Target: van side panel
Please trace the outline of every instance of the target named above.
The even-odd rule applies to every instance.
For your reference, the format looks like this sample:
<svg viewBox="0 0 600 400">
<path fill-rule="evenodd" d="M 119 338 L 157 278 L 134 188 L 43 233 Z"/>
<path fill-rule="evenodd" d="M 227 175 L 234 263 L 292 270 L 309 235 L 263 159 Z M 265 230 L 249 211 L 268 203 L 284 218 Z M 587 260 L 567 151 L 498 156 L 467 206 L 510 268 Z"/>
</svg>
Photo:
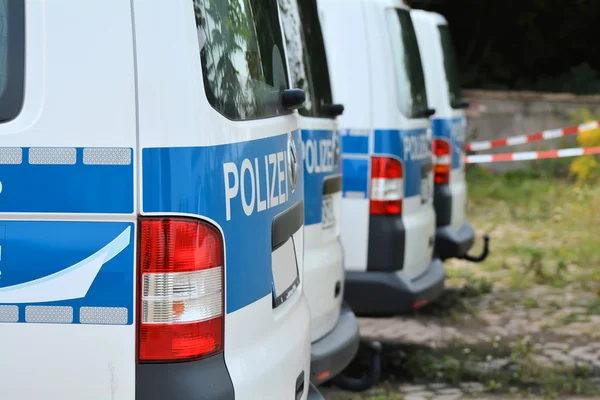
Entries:
<svg viewBox="0 0 600 400">
<path fill-rule="evenodd" d="M 328 59 L 333 98 L 334 103 L 344 102 L 344 113 L 338 118 L 340 130 L 341 162 L 343 179 L 341 220 L 353 225 L 354 229 L 342 229 L 341 234 L 346 270 L 366 271 L 369 222 L 369 181 L 370 173 L 369 150 L 372 145 L 369 138 L 371 126 L 371 109 L 365 105 L 371 103 L 364 100 L 370 96 L 371 73 L 366 55 L 369 51 L 367 44 L 368 37 L 365 24 L 362 3 L 358 1 L 318 1 L 321 23 Z"/>
<path fill-rule="evenodd" d="M 18 400 L 39 398 L 54 400 L 69 398 L 97 400 L 114 399 L 133 399 L 135 394 L 135 343 L 134 270 L 136 254 L 136 125 L 134 61 L 131 6 L 129 2 L 92 0 L 84 2 L 62 0 L 43 2 L 26 0 L 25 5 L 25 91 L 23 107 L 16 119 L 0 124 L 0 357 L 0 386 L 3 398 Z"/>
</svg>

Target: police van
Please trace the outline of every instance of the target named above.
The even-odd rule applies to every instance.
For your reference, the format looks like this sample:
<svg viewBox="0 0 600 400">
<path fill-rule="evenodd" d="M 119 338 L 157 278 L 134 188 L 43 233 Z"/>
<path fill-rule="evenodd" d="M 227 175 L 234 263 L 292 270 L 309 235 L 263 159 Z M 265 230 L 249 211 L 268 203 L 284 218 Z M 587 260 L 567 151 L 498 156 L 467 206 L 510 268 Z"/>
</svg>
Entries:
<svg viewBox="0 0 600 400">
<path fill-rule="evenodd" d="M 345 298 L 357 315 L 380 315 L 404 312 L 419 308 L 435 299 L 443 289 L 445 274 L 441 261 L 433 256 L 436 223 L 433 205 L 433 172 L 429 116 L 434 112 L 429 109 L 418 45 L 408 7 L 399 0 L 319 0 L 334 101 L 345 105 L 344 114 L 340 117 L 342 164 L 342 239 L 346 272 Z"/>
<path fill-rule="evenodd" d="M 474 242 L 474 232 L 465 215 L 467 192 L 463 149 L 465 144 L 466 124 L 464 109 L 469 106 L 469 102 L 461 98 L 459 77 L 449 27 L 444 17 L 436 13 L 420 10 L 412 10 L 411 15 L 414 22 L 424 70 L 428 101 L 431 108 L 435 109 L 432 119 L 434 164 L 434 203 L 437 219 L 436 242 L 436 253 L 443 259 L 454 257 L 471 258 L 467 254 Z M 487 238 L 483 254 L 487 253 Z"/>
<path fill-rule="evenodd" d="M 303 278 L 304 171 L 300 158 L 302 143 L 295 109 L 303 104 L 304 92 L 290 88 L 276 2 L 269 0 L 216 2 L 211 0 L 133 1 L 34 1 L 0 0 L 0 219 L 0 386 L 3 398 L 13 400 L 44 399 L 52 400 L 213 399 L 306 399 L 310 390 L 310 319 Z"/>
<path fill-rule="evenodd" d="M 340 241 L 341 183 L 339 160 L 339 143 L 336 118 L 343 113 L 343 105 L 332 103 L 331 87 L 316 1 L 279 0 L 286 41 L 289 68 L 293 86 L 303 89 L 307 95 L 303 108 L 299 109 L 304 161 L 304 201 L 305 207 L 304 222 L 305 226 L 304 265 L 305 291 L 311 313 L 311 378 L 316 385 L 332 378 L 344 369 L 354 357 L 358 349 L 359 339 L 358 321 L 350 308 L 343 303 L 344 277 L 342 250 Z"/>
</svg>

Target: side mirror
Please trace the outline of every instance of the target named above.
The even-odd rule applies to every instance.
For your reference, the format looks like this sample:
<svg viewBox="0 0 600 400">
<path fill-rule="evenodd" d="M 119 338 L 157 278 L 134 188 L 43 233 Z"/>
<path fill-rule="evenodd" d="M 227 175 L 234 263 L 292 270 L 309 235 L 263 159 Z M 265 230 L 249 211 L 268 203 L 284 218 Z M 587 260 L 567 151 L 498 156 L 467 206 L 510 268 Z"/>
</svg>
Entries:
<svg viewBox="0 0 600 400">
<path fill-rule="evenodd" d="M 470 107 L 470 101 L 466 99 L 461 99 L 457 101 L 456 101 L 451 104 L 451 107 L 454 109 L 465 109 Z"/>
<path fill-rule="evenodd" d="M 300 89 L 286 89 L 281 92 L 280 99 L 281 104 L 284 109 L 291 110 L 297 109 L 302 107 L 304 103 L 306 98 L 304 90 Z"/>
<path fill-rule="evenodd" d="M 436 110 L 432 108 L 425 108 L 420 110 L 416 113 L 415 117 L 426 118 L 428 118 L 435 114 Z"/>
<path fill-rule="evenodd" d="M 341 104 L 325 104 L 321 106 L 321 111 L 327 116 L 331 118 L 334 118 L 343 114 L 344 110 L 344 106 Z"/>
</svg>

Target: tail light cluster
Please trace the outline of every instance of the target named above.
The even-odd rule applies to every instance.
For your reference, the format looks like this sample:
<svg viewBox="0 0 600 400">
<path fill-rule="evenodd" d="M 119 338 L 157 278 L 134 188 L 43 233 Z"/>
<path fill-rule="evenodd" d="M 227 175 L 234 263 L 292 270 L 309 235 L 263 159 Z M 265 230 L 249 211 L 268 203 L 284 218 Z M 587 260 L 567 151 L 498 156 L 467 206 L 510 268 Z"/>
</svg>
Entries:
<svg viewBox="0 0 600 400">
<path fill-rule="evenodd" d="M 403 178 L 404 174 L 402 163 L 395 159 L 387 157 L 371 157 L 371 176 L 370 215 L 397 215 L 402 213 L 402 202 L 404 195 L 404 182 Z"/>
<path fill-rule="evenodd" d="M 450 144 L 447 140 L 439 139 L 433 139 L 433 152 L 434 178 L 435 184 L 448 184 L 450 180 L 451 164 L 451 148 Z"/>
<path fill-rule="evenodd" d="M 222 234 L 210 224 L 197 220 L 181 218 L 149 218 L 141 217 L 139 221 L 140 237 L 138 264 L 138 361 L 143 362 L 168 362 L 190 360 L 204 357 L 223 351 L 224 325 L 224 276 L 224 256 Z"/>
</svg>

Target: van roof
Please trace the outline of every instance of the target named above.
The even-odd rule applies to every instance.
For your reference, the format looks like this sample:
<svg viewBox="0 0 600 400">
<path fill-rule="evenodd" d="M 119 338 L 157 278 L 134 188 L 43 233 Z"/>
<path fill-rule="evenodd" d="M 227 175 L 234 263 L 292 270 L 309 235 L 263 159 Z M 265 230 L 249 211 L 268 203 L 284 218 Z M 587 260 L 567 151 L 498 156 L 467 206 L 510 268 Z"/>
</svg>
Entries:
<svg viewBox="0 0 600 400">
<path fill-rule="evenodd" d="M 431 23 L 437 25 L 448 25 L 447 20 L 441 14 L 434 12 L 422 10 L 411 9 L 411 15 L 417 20 L 421 22 Z"/>
</svg>

